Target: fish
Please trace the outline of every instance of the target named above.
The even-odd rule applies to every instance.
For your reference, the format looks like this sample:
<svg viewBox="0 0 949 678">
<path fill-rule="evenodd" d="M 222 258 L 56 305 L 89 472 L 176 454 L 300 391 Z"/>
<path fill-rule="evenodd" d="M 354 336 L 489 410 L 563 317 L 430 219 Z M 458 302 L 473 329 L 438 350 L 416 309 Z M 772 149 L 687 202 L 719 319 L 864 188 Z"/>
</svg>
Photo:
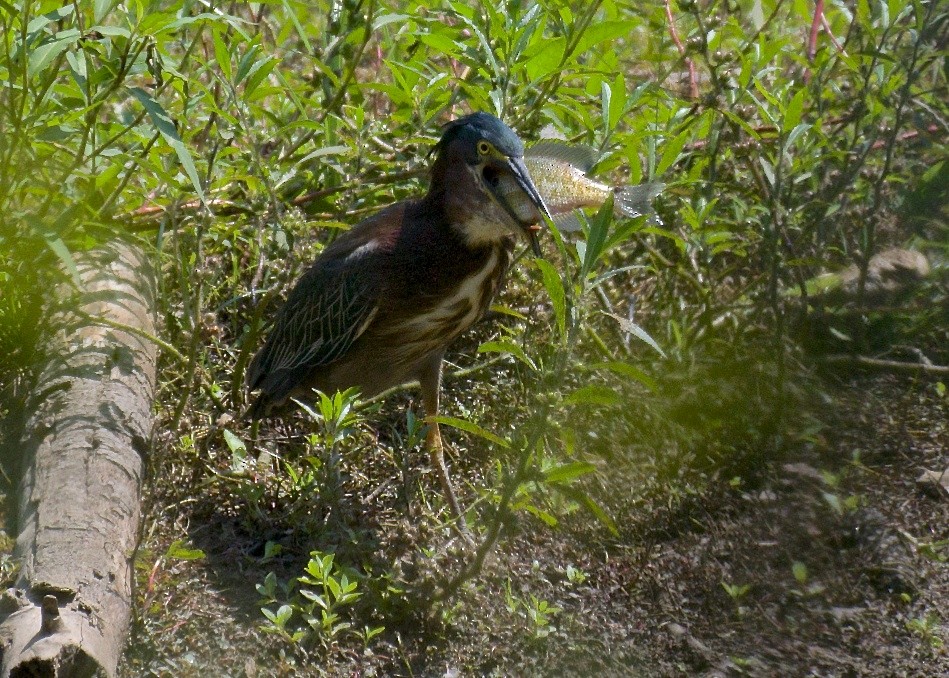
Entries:
<svg viewBox="0 0 949 678">
<path fill-rule="evenodd" d="M 525 150 L 524 162 L 533 181 L 555 223 L 561 231 L 572 232 L 580 229 L 580 223 L 574 211 L 581 208 L 600 208 L 611 194 L 614 201 L 614 214 L 618 217 L 656 216 L 650 202 L 663 190 L 665 184 L 658 182 L 648 182 L 636 185 L 614 187 L 595 181 L 586 175 L 596 163 L 596 152 L 591 147 L 544 139 Z M 540 221 L 541 217 L 536 207 L 511 177 L 501 176 L 497 193 L 525 223 L 533 219 Z"/>
</svg>

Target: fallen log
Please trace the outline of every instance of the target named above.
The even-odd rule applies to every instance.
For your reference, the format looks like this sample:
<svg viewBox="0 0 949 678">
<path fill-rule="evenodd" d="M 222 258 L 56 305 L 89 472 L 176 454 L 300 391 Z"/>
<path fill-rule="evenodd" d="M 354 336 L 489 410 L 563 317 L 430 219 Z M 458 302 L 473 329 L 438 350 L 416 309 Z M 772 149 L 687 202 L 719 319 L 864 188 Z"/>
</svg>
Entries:
<svg viewBox="0 0 949 678">
<path fill-rule="evenodd" d="M 35 394 L 20 450 L 22 468 L 15 554 L 21 567 L 16 586 L 0 595 L 0 673 L 4 676 L 114 676 L 126 638 L 130 617 L 134 549 L 137 543 L 144 455 L 149 447 L 153 419 L 151 410 L 156 376 L 156 345 L 147 336 L 155 334 L 155 277 L 148 258 L 135 244 L 114 243 L 77 257 L 80 291 L 61 290 L 76 300 L 61 306 L 54 326 L 58 329 Z"/>
</svg>

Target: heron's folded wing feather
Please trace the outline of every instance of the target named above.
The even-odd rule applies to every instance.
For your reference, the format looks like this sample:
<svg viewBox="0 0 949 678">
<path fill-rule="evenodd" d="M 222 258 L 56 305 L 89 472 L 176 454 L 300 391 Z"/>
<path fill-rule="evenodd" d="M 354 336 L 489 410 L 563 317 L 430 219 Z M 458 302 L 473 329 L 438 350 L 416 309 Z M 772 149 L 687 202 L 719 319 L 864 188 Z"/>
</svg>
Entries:
<svg viewBox="0 0 949 678">
<path fill-rule="evenodd" d="M 279 316 L 267 343 L 255 357 L 248 370 L 247 382 L 251 389 L 260 388 L 282 398 L 304 379 L 312 369 L 329 363 L 342 356 L 370 324 L 378 309 L 378 291 L 371 279 L 355 270 L 349 260 L 332 265 L 315 267 L 306 273 L 293 290 Z"/>
</svg>

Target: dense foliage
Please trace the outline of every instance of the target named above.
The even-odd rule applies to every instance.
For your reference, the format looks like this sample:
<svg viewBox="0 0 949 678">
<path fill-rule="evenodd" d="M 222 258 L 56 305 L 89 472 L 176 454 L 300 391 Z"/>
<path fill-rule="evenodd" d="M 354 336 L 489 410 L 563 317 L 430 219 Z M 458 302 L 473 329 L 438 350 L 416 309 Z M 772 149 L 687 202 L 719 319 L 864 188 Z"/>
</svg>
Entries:
<svg viewBox="0 0 949 678">
<path fill-rule="evenodd" d="M 930 251 L 939 280 L 947 253 L 947 6 L 933 0 L 883 0 L 813 4 L 796 0 L 728 0 L 438 3 L 338 0 L 322 2 L 0 2 L 0 414 L 26 396 L 55 286 L 69 281 L 76 254 L 110 237 L 136 237 L 152 245 L 162 268 L 163 356 L 152 510 L 167 514 L 140 557 L 146 570 L 164 560 L 198 558 L 184 525 L 230 518 L 259 550 L 242 555 L 274 573 L 258 580 L 266 627 L 301 653 L 372 639 L 422 607 L 442 605 L 445 620 L 455 608 L 435 600 L 466 585 L 508 529 L 540 529 L 593 515 L 601 538 L 625 533 L 645 501 L 674 505 L 724 479 L 739 482 L 790 442 L 813 434 L 819 424 L 800 340 L 810 326 L 808 280 L 823 271 L 855 263 L 865 276 L 871 256 L 888 246 L 914 244 Z M 411 411 L 411 391 L 366 405 L 332 393 L 289 420 L 254 431 L 236 417 L 246 404 L 241 377 L 287 285 L 336 233 L 389 202 L 424 190 L 427 155 L 442 123 L 472 109 L 497 113 L 529 141 L 550 133 L 598 150 L 597 176 L 616 185 L 662 180 L 658 220 L 614 220 L 609 206 L 587 218 L 583 233 L 545 237 L 545 260 L 521 259 L 494 316 L 452 353 L 444 418 L 482 549 L 474 558 L 442 548 L 451 534 L 438 528 L 443 506 L 430 477 L 419 475 L 421 426 Z M 932 301 L 907 314 L 893 332 L 922 332 L 949 359 L 945 287 L 937 282 L 920 292 Z M 860 352 L 876 344 L 860 325 L 833 328 L 838 350 Z M 552 612 L 535 599 L 531 608 L 539 634 Z M 152 591 L 145 585 L 141 628 L 148 629 Z"/>
</svg>

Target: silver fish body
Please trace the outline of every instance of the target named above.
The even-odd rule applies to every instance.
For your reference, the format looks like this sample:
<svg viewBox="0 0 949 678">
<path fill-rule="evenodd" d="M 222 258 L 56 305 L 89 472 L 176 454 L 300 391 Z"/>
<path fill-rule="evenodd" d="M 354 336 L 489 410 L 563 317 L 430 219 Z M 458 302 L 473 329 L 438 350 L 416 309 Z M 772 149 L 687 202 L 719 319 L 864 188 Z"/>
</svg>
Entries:
<svg viewBox="0 0 949 678">
<path fill-rule="evenodd" d="M 614 187 L 595 181 L 586 175 L 597 159 L 592 148 L 555 141 L 542 141 L 525 150 L 524 163 L 536 187 L 555 222 L 562 230 L 569 231 L 580 229 L 574 212 L 578 208 L 600 208 L 612 193 L 614 201 L 614 213 L 618 216 L 632 217 L 655 214 L 650 203 L 664 188 L 663 183 L 649 182 L 633 186 Z M 526 199 L 513 181 L 504 177 L 497 191 L 523 221 L 540 220 L 540 215 L 535 205 Z"/>
</svg>

